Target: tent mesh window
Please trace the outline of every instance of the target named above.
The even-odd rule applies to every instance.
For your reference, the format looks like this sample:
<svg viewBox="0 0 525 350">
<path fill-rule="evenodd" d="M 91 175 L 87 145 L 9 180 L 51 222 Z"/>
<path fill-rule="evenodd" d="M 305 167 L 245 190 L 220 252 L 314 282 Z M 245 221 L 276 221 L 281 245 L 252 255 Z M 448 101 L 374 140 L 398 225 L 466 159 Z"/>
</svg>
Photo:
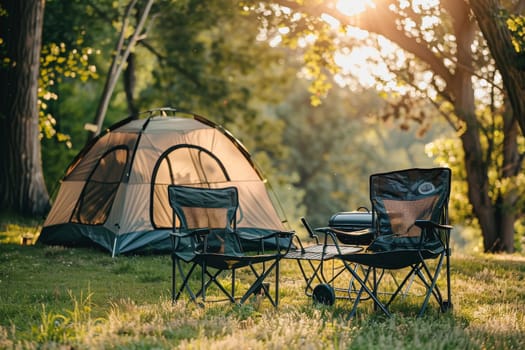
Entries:
<svg viewBox="0 0 525 350">
<path fill-rule="evenodd" d="M 170 228 L 172 224 L 172 220 L 167 191 L 168 185 L 173 184 L 200 187 L 204 185 L 225 183 L 230 180 L 222 163 L 212 154 L 208 151 L 199 147 L 188 145 L 183 145 L 170 150 L 160 157 L 156 165 L 153 175 L 152 183 L 154 187 L 151 192 L 152 198 L 152 222 L 154 227 L 159 228 Z M 164 213 L 170 213 L 166 216 Z"/>
<path fill-rule="evenodd" d="M 70 222 L 94 225 L 104 224 L 110 211 L 128 162 L 128 148 L 122 147 L 108 151 L 100 160 L 87 180 L 82 192 L 76 205 Z"/>
</svg>

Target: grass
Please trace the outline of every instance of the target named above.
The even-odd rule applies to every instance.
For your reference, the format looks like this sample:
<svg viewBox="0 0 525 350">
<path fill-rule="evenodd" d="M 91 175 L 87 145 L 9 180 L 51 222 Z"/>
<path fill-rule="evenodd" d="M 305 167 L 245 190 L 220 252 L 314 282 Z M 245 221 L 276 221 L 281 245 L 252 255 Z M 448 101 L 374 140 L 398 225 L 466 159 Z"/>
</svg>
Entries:
<svg viewBox="0 0 525 350">
<path fill-rule="evenodd" d="M 525 349 L 525 257 L 517 255 L 453 255 L 452 276 L 454 311 L 441 315 L 432 300 L 423 319 L 416 319 L 417 304 L 411 297 L 392 306 L 396 316 L 389 319 L 373 311 L 370 301 L 361 305 L 357 317 L 347 322 L 346 316 L 351 307 L 351 302 L 339 300 L 331 307 L 315 304 L 304 293 L 305 284 L 295 261 L 282 262 L 280 307 L 275 310 L 266 300 L 261 303 L 254 299 L 241 306 L 224 303 L 210 303 L 201 307 L 184 299 L 173 306 L 170 301 L 171 274 L 169 257 L 161 255 L 123 256 L 111 258 L 109 253 L 95 249 L 21 245 L 22 237 L 30 232 L 30 224 L 10 220 L 0 226 L 0 349 L 206 349 L 211 348 L 236 349 Z"/>
</svg>

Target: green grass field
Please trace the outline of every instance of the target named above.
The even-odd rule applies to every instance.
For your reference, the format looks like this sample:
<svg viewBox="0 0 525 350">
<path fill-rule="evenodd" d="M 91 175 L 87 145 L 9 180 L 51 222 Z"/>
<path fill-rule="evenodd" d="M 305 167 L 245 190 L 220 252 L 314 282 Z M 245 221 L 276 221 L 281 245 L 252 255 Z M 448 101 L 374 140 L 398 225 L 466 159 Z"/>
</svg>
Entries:
<svg viewBox="0 0 525 350">
<path fill-rule="evenodd" d="M 241 306 L 224 303 L 209 303 L 202 307 L 184 300 L 172 305 L 170 300 L 171 272 L 169 256 L 155 255 L 120 256 L 112 259 L 108 252 L 92 249 L 21 245 L 22 237 L 31 228 L 17 223 L 6 223 L 0 224 L 0 349 L 302 349 L 525 349 L 525 257 L 517 255 L 477 255 L 453 254 L 452 262 L 453 311 L 442 315 L 432 299 L 424 318 L 416 319 L 417 297 L 408 298 L 393 305 L 394 317 L 389 319 L 374 311 L 369 300 L 362 304 L 356 317 L 348 321 L 346 317 L 352 305 L 350 301 L 338 300 L 332 307 L 315 304 L 304 293 L 305 284 L 295 261 L 282 262 L 280 306 L 275 310 L 269 302 L 255 298 Z"/>
</svg>

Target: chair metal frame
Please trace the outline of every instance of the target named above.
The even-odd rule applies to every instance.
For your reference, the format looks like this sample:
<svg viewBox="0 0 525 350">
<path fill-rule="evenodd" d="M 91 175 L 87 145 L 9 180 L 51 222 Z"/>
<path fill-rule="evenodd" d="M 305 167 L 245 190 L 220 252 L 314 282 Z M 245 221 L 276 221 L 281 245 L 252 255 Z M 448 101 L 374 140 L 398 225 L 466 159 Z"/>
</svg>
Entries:
<svg viewBox="0 0 525 350">
<path fill-rule="evenodd" d="M 349 317 L 354 316 L 364 293 L 373 300 L 376 309 L 380 309 L 386 316 L 392 316 L 389 307 L 401 292 L 412 276 L 416 276 L 426 288 L 423 302 L 418 313 L 418 317 L 422 317 L 432 295 L 435 298 L 441 311 L 444 312 L 452 308 L 452 300 L 450 280 L 450 234 L 453 227 L 448 224 L 448 203 L 450 192 L 451 171 L 447 168 L 441 168 L 423 169 L 416 168 L 372 175 L 370 179 L 372 210 L 374 216 L 378 216 L 378 209 L 372 197 L 374 180 L 382 176 L 406 176 L 410 178 L 416 178 L 419 173 L 429 177 L 442 177 L 446 183 L 442 184 L 443 193 L 439 193 L 440 202 L 435 209 L 439 213 L 434 213 L 434 218 L 439 214 L 438 220 L 416 218 L 412 225 L 420 228 L 421 232 L 416 247 L 385 251 L 372 251 L 370 246 L 362 252 L 347 254 L 341 251 L 333 258 L 341 260 L 354 279 L 359 283 L 360 289 L 355 299 Z M 408 267 L 408 273 L 386 302 L 380 300 L 381 293 L 379 289 L 381 280 L 377 278 L 377 270 L 400 270 Z M 442 294 L 437 283 L 444 262 L 446 266 L 446 276 L 447 300 Z M 384 234 L 383 229 L 378 223 L 377 217 L 374 217 L 376 239 Z M 365 267 L 365 275 L 361 276 L 353 271 L 355 264 Z M 432 250 L 426 246 L 430 239 L 440 246 Z M 426 261 L 431 259 L 437 261 L 434 270 L 430 268 Z"/>
<path fill-rule="evenodd" d="M 244 234 L 238 230 L 236 225 L 238 204 L 238 193 L 236 187 L 211 188 L 203 188 L 173 185 L 168 185 L 168 194 L 173 212 L 173 229 L 171 234 L 172 248 L 172 302 L 176 302 L 185 289 L 192 301 L 197 302 L 199 297 L 206 303 L 206 291 L 212 283 L 217 286 L 230 302 L 243 304 L 251 295 L 256 294 L 264 295 L 275 308 L 279 304 L 279 266 L 281 258 L 290 250 L 294 233 L 293 231 L 275 231 L 262 235 Z M 189 207 L 203 209 L 227 209 L 227 215 L 224 219 L 224 227 L 188 227 L 188 222 L 182 207 Z M 235 239 L 235 243 L 240 250 L 235 253 L 222 251 L 210 252 L 208 245 L 208 237 L 213 233 L 226 233 Z M 236 269 L 249 268 L 255 279 L 240 298 L 235 295 Z M 190 288 L 189 281 L 197 266 L 201 267 L 200 288 L 196 293 Z M 248 254 L 242 250 L 243 240 L 249 240 L 255 242 L 262 250 Z M 231 271 L 231 286 L 229 290 L 219 281 L 218 276 L 224 271 Z M 269 283 L 264 282 L 271 272 L 275 272 L 275 289 L 272 297 L 269 287 Z M 265 242 L 269 240 L 275 242 L 271 250 L 264 251 Z M 191 241 L 191 251 L 182 244 L 185 239 Z M 189 270 L 185 272 L 183 268 L 183 263 L 190 264 Z M 177 287 L 177 274 L 180 274 L 182 281 Z M 199 194 L 205 196 L 206 200 L 199 200 Z M 288 244 L 282 247 L 283 238 Z M 262 265 L 262 269 L 256 269 L 258 265 Z M 195 203 L 191 194 L 195 194 Z"/>
</svg>

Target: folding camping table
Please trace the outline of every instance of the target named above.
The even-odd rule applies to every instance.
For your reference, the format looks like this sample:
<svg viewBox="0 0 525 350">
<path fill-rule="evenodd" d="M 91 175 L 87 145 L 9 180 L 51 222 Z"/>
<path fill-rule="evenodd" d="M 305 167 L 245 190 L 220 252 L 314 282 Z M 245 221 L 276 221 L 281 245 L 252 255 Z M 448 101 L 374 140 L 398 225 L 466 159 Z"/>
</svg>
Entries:
<svg viewBox="0 0 525 350">
<path fill-rule="evenodd" d="M 355 245 L 341 244 L 335 236 L 324 233 L 323 243 L 320 242 L 315 230 L 313 230 L 305 218 L 301 218 L 302 222 L 309 234 L 309 236 L 315 240 L 314 244 L 306 246 L 300 241 L 299 237 L 295 236 L 298 242 L 296 249 L 291 250 L 282 258 L 296 260 L 306 284 L 305 293 L 308 297 L 312 297 L 315 301 L 330 305 L 334 303 L 336 299 L 351 299 L 353 294 L 358 292 L 357 288 L 354 288 L 354 278 L 343 265 L 334 257 L 339 254 L 349 254 L 358 252 L 364 249 L 364 246 Z M 356 264 L 356 271 L 361 268 Z M 328 242 L 330 238 L 332 242 Z"/>
</svg>

